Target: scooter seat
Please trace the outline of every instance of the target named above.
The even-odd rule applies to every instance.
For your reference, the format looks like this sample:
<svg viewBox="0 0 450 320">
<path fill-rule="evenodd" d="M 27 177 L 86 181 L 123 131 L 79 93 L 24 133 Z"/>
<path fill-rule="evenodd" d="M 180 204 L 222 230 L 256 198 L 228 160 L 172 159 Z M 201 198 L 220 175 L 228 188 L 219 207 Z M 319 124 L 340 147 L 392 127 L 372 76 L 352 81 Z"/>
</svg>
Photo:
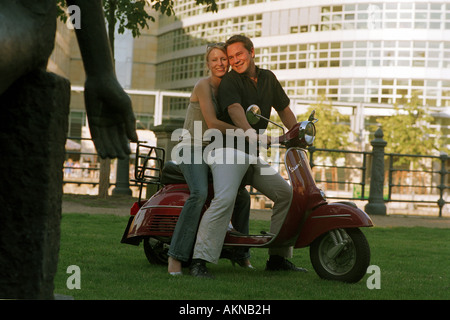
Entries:
<svg viewBox="0 0 450 320">
<path fill-rule="evenodd" d="M 164 165 L 162 172 L 161 182 L 163 185 L 172 184 L 185 184 L 187 183 L 181 170 L 177 163 L 173 161 L 167 161 Z M 241 187 L 245 187 L 247 185 L 251 185 L 251 177 L 253 173 L 253 166 L 250 166 L 242 180 Z M 208 182 L 212 184 L 212 176 L 210 171 L 208 168 Z"/>
<path fill-rule="evenodd" d="M 184 176 L 179 167 L 174 161 L 166 161 L 164 165 L 162 172 L 162 174 L 161 183 L 165 185 L 170 184 L 186 184 L 186 182 Z"/>
<path fill-rule="evenodd" d="M 161 182 L 163 185 L 172 184 L 185 184 L 187 183 L 181 170 L 177 163 L 173 161 L 167 161 L 164 165 L 162 172 L 162 175 Z M 209 182 L 212 182 L 211 174 L 209 172 L 208 179 L 209 177 Z"/>
<path fill-rule="evenodd" d="M 161 182 L 163 185 L 180 183 L 187 184 L 186 179 L 184 179 L 183 173 L 178 165 L 175 161 L 167 161 L 164 165 L 162 172 L 161 178 Z M 247 185 L 251 185 L 251 179 L 253 172 L 253 166 L 250 166 L 242 179 L 241 188 L 245 187 Z M 208 183 L 212 183 L 212 177 L 211 172 L 208 168 Z"/>
</svg>

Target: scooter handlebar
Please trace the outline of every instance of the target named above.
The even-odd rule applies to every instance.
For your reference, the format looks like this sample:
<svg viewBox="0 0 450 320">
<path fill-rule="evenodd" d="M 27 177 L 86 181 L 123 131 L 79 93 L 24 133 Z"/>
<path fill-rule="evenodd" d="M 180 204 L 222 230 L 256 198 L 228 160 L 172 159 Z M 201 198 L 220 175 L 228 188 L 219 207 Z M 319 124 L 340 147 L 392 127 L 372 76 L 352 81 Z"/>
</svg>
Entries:
<svg viewBox="0 0 450 320">
<path fill-rule="evenodd" d="M 312 146 L 315 138 L 316 131 L 314 123 L 315 123 L 319 120 L 315 118 L 315 110 L 313 110 L 309 117 L 307 121 L 305 121 L 295 124 L 289 131 L 275 139 L 271 139 L 269 143 L 270 144 L 278 143 L 287 147 L 296 147 L 305 148 L 308 146 Z M 269 119 L 262 116 L 259 107 L 256 105 L 252 105 L 247 108 L 246 115 L 247 119 L 250 124 L 255 124 L 261 119 L 272 123 L 284 130 L 281 126 L 274 122 Z"/>
<path fill-rule="evenodd" d="M 298 123 L 294 125 L 289 131 L 277 138 L 277 140 L 281 145 L 285 145 L 291 140 L 298 138 L 300 123 Z"/>
<path fill-rule="evenodd" d="M 313 145 L 314 140 L 316 131 L 315 126 L 313 122 L 308 120 L 309 121 L 304 121 L 293 126 L 289 131 L 278 138 L 278 142 L 282 145 L 288 147 L 296 147 L 305 148 Z"/>
</svg>

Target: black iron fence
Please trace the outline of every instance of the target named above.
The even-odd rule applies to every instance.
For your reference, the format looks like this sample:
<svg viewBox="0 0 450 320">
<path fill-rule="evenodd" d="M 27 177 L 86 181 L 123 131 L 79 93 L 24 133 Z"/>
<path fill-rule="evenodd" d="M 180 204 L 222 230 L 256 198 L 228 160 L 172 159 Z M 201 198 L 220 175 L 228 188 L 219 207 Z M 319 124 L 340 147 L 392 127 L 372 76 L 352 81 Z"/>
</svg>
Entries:
<svg viewBox="0 0 450 320">
<path fill-rule="evenodd" d="M 68 137 L 66 141 L 66 157 L 63 168 L 64 184 L 89 184 L 93 186 L 98 185 L 99 181 L 99 177 L 100 165 L 99 158 L 93 145 L 92 139 L 88 138 L 74 137 Z"/>
<path fill-rule="evenodd" d="M 330 149 L 312 147 L 308 149 L 310 156 L 310 165 L 315 175 L 315 181 L 323 186 L 325 190 L 337 192 L 330 192 L 329 198 L 335 199 L 358 200 L 364 200 L 368 199 L 368 187 L 366 187 L 368 175 L 367 174 L 367 164 L 370 159 L 371 152 Z M 336 164 L 337 161 L 341 161 L 341 164 Z"/>
<path fill-rule="evenodd" d="M 386 204 L 390 205 L 389 211 L 395 211 L 394 203 L 410 205 L 408 213 L 413 213 L 419 209 L 437 212 L 430 215 L 442 216 L 449 197 L 449 178 L 450 158 L 445 154 L 438 156 L 398 154 L 389 154 L 384 152 L 385 143 L 382 139 L 382 133 L 372 141 L 372 151 L 359 151 L 324 149 L 312 147 L 308 149 L 310 156 L 310 163 L 316 183 L 325 191 L 329 199 L 360 200 L 381 207 L 381 213 Z M 81 150 L 67 150 L 64 168 L 64 184 L 88 185 L 97 186 L 99 182 L 99 160 L 95 150 L 87 152 L 81 152 Z M 133 153 L 130 157 L 130 187 L 136 187 L 132 181 L 134 172 L 134 157 Z M 281 174 L 286 176 L 283 163 L 279 161 L 271 164 L 278 166 Z M 111 185 L 115 184 L 115 169 L 111 168 Z M 68 138 L 71 140 L 81 142 L 90 139 Z M 256 190 L 250 190 L 253 195 L 261 196 Z M 278 159 L 283 159 L 282 153 Z"/>
<path fill-rule="evenodd" d="M 66 144 L 66 158 L 63 167 L 63 179 L 64 189 L 71 193 L 75 188 L 67 188 L 67 185 L 74 185 L 80 187 L 75 189 L 75 193 L 81 193 L 92 194 L 96 192 L 98 193 L 97 188 L 100 182 L 100 158 L 95 149 L 92 139 L 88 138 L 72 137 L 68 137 Z M 134 180 L 134 154 L 130 154 L 129 186 L 134 189 L 133 195 L 138 192 L 138 186 Z M 110 164 L 109 186 L 112 187 L 116 186 L 117 160 L 113 159 Z"/>
<path fill-rule="evenodd" d="M 442 217 L 443 210 L 446 203 L 445 196 L 448 200 L 449 181 L 447 168 L 450 159 L 446 153 L 439 156 L 426 156 L 390 153 L 385 155 L 389 158 L 388 193 L 388 201 L 393 202 L 404 202 L 422 204 L 433 204 L 439 206 L 439 217 Z M 399 159 L 405 160 L 409 168 L 395 166 Z M 398 197 L 398 195 L 406 195 L 410 198 L 405 200 L 405 197 Z M 411 165 L 415 163 L 420 168 L 416 169 Z M 407 161 L 413 159 L 419 161 Z"/>
<path fill-rule="evenodd" d="M 444 207 L 449 198 L 449 157 L 445 154 L 438 156 L 430 156 L 387 153 L 383 154 L 383 160 L 386 165 L 386 170 L 372 172 L 368 169 L 372 168 L 373 158 L 372 152 L 364 152 L 314 148 L 310 148 L 310 164 L 315 175 L 316 183 L 322 186 L 330 199 L 339 199 L 369 201 L 370 191 L 370 182 L 374 174 L 380 176 L 384 182 L 382 190 L 382 200 L 387 203 L 404 203 L 413 204 L 409 210 L 437 208 L 439 217 L 442 217 Z M 345 164 L 326 164 L 330 153 L 341 154 L 340 160 L 345 159 Z M 412 159 L 418 160 L 418 168 L 411 167 Z"/>
</svg>

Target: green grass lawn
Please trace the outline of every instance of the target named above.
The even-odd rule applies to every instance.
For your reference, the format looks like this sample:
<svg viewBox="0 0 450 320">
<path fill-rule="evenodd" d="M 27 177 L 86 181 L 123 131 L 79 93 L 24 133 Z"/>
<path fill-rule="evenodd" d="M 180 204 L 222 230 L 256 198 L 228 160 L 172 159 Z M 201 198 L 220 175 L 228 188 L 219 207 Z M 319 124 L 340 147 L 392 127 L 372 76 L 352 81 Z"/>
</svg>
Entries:
<svg viewBox="0 0 450 320">
<path fill-rule="evenodd" d="M 310 262 L 308 248 L 295 250 L 292 261 L 297 265 L 308 268 L 310 273 L 280 272 L 264 272 L 268 249 L 252 249 L 252 263 L 257 271 L 251 271 L 232 266 L 228 260 L 221 260 L 218 265 L 209 265 L 211 272 L 216 276 L 215 280 L 198 279 L 188 275 L 188 270 L 184 270 L 186 275 L 174 278 L 168 275 L 166 266 L 150 265 L 145 256 L 142 244 L 138 247 L 119 243 L 129 218 L 109 215 L 64 214 L 62 220 L 60 254 L 57 274 L 55 280 L 55 293 L 70 296 L 77 300 L 92 299 L 131 299 L 194 300 L 198 299 L 217 300 L 257 300 L 360 299 L 370 300 L 375 299 L 450 299 L 449 263 L 450 259 L 450 229 L 414 228 L 376 228 L 363 229 L 371 248 L 371 265 L 377 265 L 381 272 L 381 289 L 368 289 L 366 282 L 371 274 L 367 274 L 359 283 L 351 284 L 321 280 L 315 273 Z M 80 268 L 80 289 L 67 289 L 67 281 L 72 274 L 67 272 L 67 268 L 73 264 Z M 251 226 L 254 231 L 266 229 L 268 222 L 251 220 Z"/>
</svg>

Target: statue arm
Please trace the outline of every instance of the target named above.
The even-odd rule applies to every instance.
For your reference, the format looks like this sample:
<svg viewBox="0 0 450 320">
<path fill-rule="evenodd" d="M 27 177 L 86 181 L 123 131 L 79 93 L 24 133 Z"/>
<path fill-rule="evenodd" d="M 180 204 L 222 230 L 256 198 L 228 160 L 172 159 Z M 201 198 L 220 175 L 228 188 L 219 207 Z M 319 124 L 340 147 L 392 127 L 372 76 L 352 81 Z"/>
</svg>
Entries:
<svg viewBox="0 0 450 320">
<path fill-rule="evenodd" d="M 98 152 L 102 158 L 124 158 L 130 153 L 129 140 L 134 141 L 138 140 L 135 128 L 135 119 L 130 99 L 118 82 L 115 74 L 113 60 L 106 31 L 101 0 L 67 0 L 67 5 L 76 5 L 80 8 L 81 16 L 81 28 L 75 30 L 86 73 L 85 94 L 85 103 L 91 135 Z"/>
<path fill-rule="evenodd" d="M 105 26 L 105 22 L 101 0 L 67 0 L 68 6 L 75 5 L 80 8 L 81 16 L 81 28 L 75 30 L 82 56 L 86 74 L 87 77 L 101 74 L 107 76 L 114 74 L 113 61 L 111 51 Z"/>
</svg>

